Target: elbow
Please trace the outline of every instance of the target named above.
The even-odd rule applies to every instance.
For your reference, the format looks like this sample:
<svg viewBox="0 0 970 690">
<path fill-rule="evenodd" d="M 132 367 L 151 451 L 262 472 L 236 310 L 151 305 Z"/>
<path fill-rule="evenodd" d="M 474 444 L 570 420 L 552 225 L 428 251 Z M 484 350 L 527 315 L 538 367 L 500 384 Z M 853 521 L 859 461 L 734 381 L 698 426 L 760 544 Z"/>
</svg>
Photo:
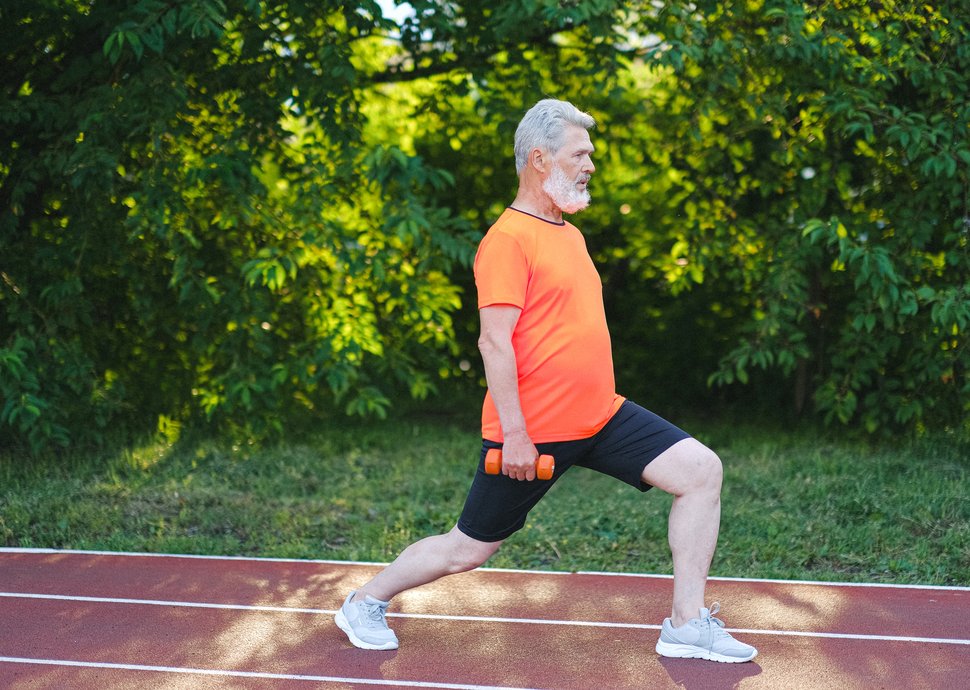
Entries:
<svg viewBox="0 0 970 690">
<path fill-rule="evenodd" d="M 483 333 L 478 337 L 478 347 L 479 351 L 483 357 L 487 357 L 490 354 L 495 351 L 495 344 L 487 334 Z"/>
<path fill-rule="evenodd" d="M 511 350 L 511 343 L 508 339 L 504 340 L 495 337 L 494 333 L 484 332 L 479 336 L 478 343 L 478 348 L 484 360 Z"/>
</svg>

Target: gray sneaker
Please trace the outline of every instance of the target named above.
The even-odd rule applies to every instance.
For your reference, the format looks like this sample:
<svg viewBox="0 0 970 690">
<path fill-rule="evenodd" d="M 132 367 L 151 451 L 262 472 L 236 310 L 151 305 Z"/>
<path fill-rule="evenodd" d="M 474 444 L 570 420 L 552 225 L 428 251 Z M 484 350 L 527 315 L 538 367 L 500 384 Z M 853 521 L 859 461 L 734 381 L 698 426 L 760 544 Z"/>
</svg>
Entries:
<svg viewBox="0 0 970 690">
<path fill-rule="evenodd" d="M 398 648 L 398 640 L 394 632 L 388 628 L 385 618 L 385 612 L 390 602 L 381 601 L 367 594 L 363 602 L 351 602 L 355 592 L 351 592 L 335 616 L 336 625 L 346 633 L 349 639 L 356 647 L 371 650 L 392 650 Z"/>
<path fill-rule="evenodd" d="M 724 628 L 724 623 L 713 615 L 721 609 L 718 603 L 714 603 L 710 609 L 701 608 L 699 618 L 689 620 L 686 624 L 677 628 L 673 627 L 669 618 L 664 620 L 660 637 L 656 645 L 656 652 L 664 657 L 683 658 L 696 658 L 728 663 L 737 663 L 751 661 L 757 654 L 757 650 L 753 647 L 735 640 Z"/>
</svg>

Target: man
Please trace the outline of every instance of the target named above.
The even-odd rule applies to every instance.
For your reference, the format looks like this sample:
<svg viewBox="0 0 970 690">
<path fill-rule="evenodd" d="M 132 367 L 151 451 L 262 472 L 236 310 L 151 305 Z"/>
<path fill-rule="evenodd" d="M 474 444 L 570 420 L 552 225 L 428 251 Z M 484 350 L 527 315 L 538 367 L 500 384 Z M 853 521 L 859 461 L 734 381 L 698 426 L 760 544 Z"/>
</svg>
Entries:
<svg viewBox="0 0 970 690">
<path fill-rule="evenodd" d="M 515 135 L 515 158 L 519 181 L 518 195 L 482 240 L 474 263 L 482 332 L 479 341 L 488 387 L 482 414 L 483 442 L 480 464 L 458 523 L 450 532 L 421 540 L 406 548 L 395 561 L 347 598 L 335 620 L 356 646 L 366 649 L 396 649 L 399 641 L 386 624 L 385 612 L 391 598 L 405 590 L 482 565 L 524 523 L 529 512 L 562 474 L 575 464 L 609 474 L 643 491 L 655 486 L 675 496 L 667 524 L 674 569 L 674 589 L 671 616 L 664 621 L 656 651 L 663 656 L 739 662 L 753 660 L 757 650 L 732 638 L 704 602 L 705 585 L 719 530 L 722 467 L 718 456 L 677 427 L 616 394 L 601 282 L 578 229 L 563 220 L 562 213 L 577 213 L 589 204 L 588 182 L 595 169 L 591 159 L 594 149 L 587 130 L 595 124 L 592 118 L 567 102 L 543 99 L 522 118 Z M 555 472 L 551 481 L 536 480 L 535 460 L 540 453 L 555 456 Z M 502 448 L 502 474 L 490 475 L 483 471 L 485 453 L 492 448 Z"/>
</svg>

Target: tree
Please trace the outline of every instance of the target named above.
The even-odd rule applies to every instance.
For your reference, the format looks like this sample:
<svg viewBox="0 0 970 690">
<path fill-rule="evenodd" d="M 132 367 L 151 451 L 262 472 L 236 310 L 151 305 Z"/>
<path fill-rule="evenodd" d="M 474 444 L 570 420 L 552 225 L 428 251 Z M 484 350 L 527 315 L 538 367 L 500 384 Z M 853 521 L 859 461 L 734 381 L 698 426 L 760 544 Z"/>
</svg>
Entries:
<svg viewBox="0 0 970 690">
<path fill-rule="evenodd" d="M 746 382 L 750 368 L 777 369 L 792 382 L 794 400 L 799 408 L 811 396 L 826 419 L 859 424 L 870 431 L 915 425 L 958 426 L 966 421 L 969 401 L 967 330 L 970 324 L 970 101 L 966 76 L 970 68 L 970 50 L 964 40 L 968 18 L 961 4 L 829 2 L 810 7 L 785 1 L 749 3 L 702 2 L 691 6 L 669 6 L 659 17 L 667 44 L 655 63 L 665 70 L 661 125 L 677 142 L 661 150 L 659 164 L 679 178 L 672 190 L 682 228 L 664 266 L 676 290 L 712 276 L 743 287 L 750 311 L 742 341 L 724 357 L 713 383 Z"/>
<path fill-rule="evenodd" d="M 453 265 L 467 266 L 477 235 L 442 203 L 452 178 L 393 141 L 365 138 L 364 97 L 373 88 L 465 70 L 480 76 L 489 70 L 494 47 L 550 40 L 558 30 L 591 16 L 588 7 L 553 12 L 554 4 L 529 5 L 525 23 L 521 12 L 472 3 L 467 8 L 474 30 L 456 32 L 449 4 L 415 3 L 418 16 L 399 29 L 383 19 L 377 3 L 141 0 L 134 3 L 50 0 L 5 4 L 0 11 L 0 39 L 6 48 L 0 109 L 0 257 L 0 428 L 34 447 L 96 439 L 121 425 L 137 431 L 162 420 L 199 417 L 258 436 L 280 431 L 282 418 L 302 409 L 320 415 L 339 404 L 346 412 L 381 415 L 401 389 L 419 398 L 433 389 L 437 370 L 451 366 L 458 288 L 447 276 Z M 384 64 L 372 64 L 393 31 L 400 47 Z"/>
<path fill-rule="evenodd" d="M 707 373 L 713 383 L 750 382 L 758 396 L 786 388 L 797 409 L 813 404 L 826 418 L 869 429 L 958 424 L 967 417 L 968 190 L 967 20 L 958 3 L 873 5 L 845 0 L 807 6 L 788 0 L 651 4 L 533 0 L 500 3 L 417 0 L 400 26 L 384 19 L 377 3 L 234 0 L 5 3 L 0 10 L 0 37 L 6 49 L 0 85 L 0 429 L 35 448 L 100 437 L 109 429 L 143 430 L 162 420 L 200 419 L 259 437 L 280 432 L 282 420 L 305 413 L 319 420 L 335 411 L 382 415 L 397 395 L 425 396 L 471 352 L 477 321 L 468 266 L 476 241 L 514 190 L 510 151 L 515 122 L 543 95 L 570 99 L 597 116 L 596 203 L 580 220 L 607 289 L 621 376 L 670 382 L 683 399 L 701 400 Z M 664 338 L 685 332 L 701 345 L 684 354 Z"/>
<path fill-rule="evenodd" d="M 467 262 L 472 246 L 464 223 L 444 209 L 424 202 L 429 191 L 449 183 L 448 175 L 391 146 L 364 146 L 353 45 L 385 25 L 376 5 L 199 1 L 176 3 L 146 0 L 135 3 L 46 2 L 5 5 L 0 23 L 9 52 L 3 72 L 0 269 L 0 383 L 4 401 L 0 425 L 35 446 L 94 438 L 123 421 L 137 428 L 163 414 L 180 420 L 200 413 L 213 422 L 240 426 L 259 436 L 279 428 L 285 414 L 340 402 L 349 412 L 383 414 L 390 392 L 401 388 L 426 395 L 436 363 L 449 351 L 458 294 L 445 275 L 454 262 Z"/>
<path fill-rule="evenodd" d="M 450 170 L 472 169 L 456 183 L 471 199 L 508 199 L 510 192 L 492 181 L 495 161 L 508 158 L 501 148 L 482 143 L 480 137 L 509 142 L 516 117 L 541 93 L 572 99 L 598 117 L 596 204 L 580 218 L 610 294 L 627 304 L 612 316 L 619 374 L 628 384 L 643 380 L 677 389 L 681 402 L 704 403 L 703 379 L 714 385 L 750 384 L 775 407 L 781 390 L 796 414 L 815 408 L 827 421 L 876 430 L 961 426 L 969 417 L 967 328 L 970 323 L 968 243 L 968 128 L 966 16 L 959 3 L 878 5 L 836 1 L 810 7 L 787 0 L 773 2 L 590 6 L 611 16 L 579 21 L 549 44 L 496 52 L 472 69 L 445 58 L 431 62 L 460 77 L 457 88 L 437 88 L 415 112 L 443 103 L 449 117 L 426 128 L 420 144 L 435 164 Z M 493 200 L 467 213 L 484 228 L 497 209 Z M 457 121 L 473 128 L 476 118 L 487 122 L 463 137 L 441 126 Z M 675 340 L 693 332 L 688 353 Z M 461 87 L 472 82 L 471 106 Z"/>
</svg>

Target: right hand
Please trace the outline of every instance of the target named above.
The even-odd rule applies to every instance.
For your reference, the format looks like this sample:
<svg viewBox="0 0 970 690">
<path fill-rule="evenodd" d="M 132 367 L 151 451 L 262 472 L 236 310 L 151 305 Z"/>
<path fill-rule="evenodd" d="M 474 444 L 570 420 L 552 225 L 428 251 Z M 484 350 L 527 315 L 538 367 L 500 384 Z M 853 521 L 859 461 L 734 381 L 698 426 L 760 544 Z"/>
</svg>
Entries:
<svg viewBox="0 0 970 690">
<path fill-rule="evenodd" d="M 526 431 L 505 435 L 502 450 L 502 473 L 510 478 L 522 481 L 533 481 L 536 477 L 536 461 L 539 455 L 538 451 Z"/>
</svg>

